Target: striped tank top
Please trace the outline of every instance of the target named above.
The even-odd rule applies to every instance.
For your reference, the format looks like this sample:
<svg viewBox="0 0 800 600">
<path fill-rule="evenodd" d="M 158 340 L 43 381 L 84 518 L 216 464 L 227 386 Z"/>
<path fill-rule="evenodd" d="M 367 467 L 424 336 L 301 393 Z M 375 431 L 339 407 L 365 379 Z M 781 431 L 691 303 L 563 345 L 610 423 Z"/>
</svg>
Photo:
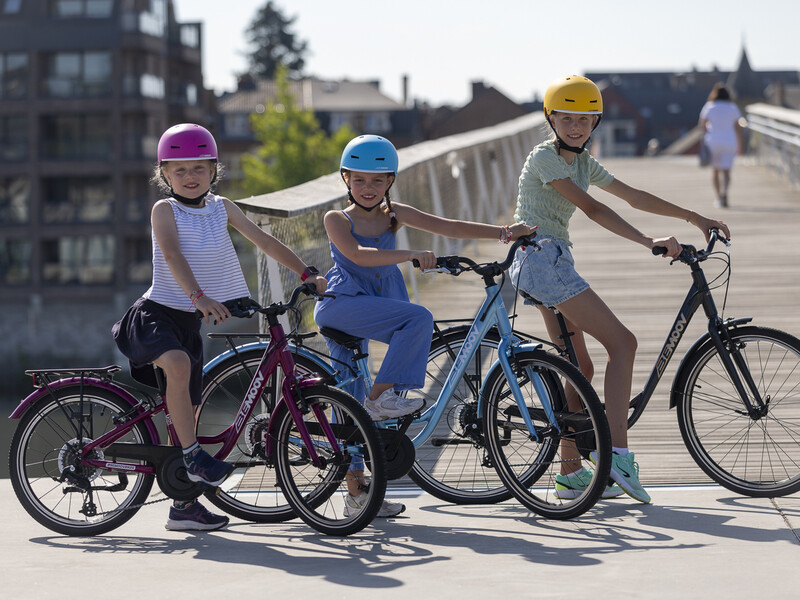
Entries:
<svg viewBox="0 0 800 600">
<path fill-rule="evenodd" d="M 173 199 L 167 199 L 173 210 L 181 251 L 188 263 L 200 287 L 206 295 L 220 302 L 231 299 L 250 296 L 228 229 L 228 217 L 223 198 L 210 193 L 206 198 L 204 207 L 194 208 L 186 206 Z M 152 238 L 153 252 L 153 283 L 142 297 L 177 310 L 192 311 L 192 301 L 176 281 L 153 234 Z"/>
</svg>

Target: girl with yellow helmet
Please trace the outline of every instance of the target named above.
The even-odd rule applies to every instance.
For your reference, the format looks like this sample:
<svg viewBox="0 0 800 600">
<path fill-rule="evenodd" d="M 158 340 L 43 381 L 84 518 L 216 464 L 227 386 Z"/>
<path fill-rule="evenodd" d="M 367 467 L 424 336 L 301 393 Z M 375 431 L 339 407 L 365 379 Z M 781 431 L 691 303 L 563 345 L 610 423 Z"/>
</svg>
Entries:
<svg viewBox="0 0 800 600">
<path fill-rule="evenodd" d="M 586 150 L 591 135 L 603 115 L 603 98 L 597 85 L 585 77 L 571 75 L 557 80 L 548 87 L 544 100 L 544 113 L 555 137 L 535 147 L 525 161 L 520 178 L 515 220 L 537 226 L 542 250 L 535 253 L 531 247 L 518 251 L 510 271 L 512 282 L 529 304 L 538 302 L 550 336 L 557 344 L 559 332 L 554 313 L 542 307 L 555 307 L 563 314 L 574 334 L 573 340 L 582 372 L 591 381 L 593 368 L 584 337 L 586 333 L 602 344 L 608 354 L 604 385 L 604 394 L 613 447 L 611 478 L 615 484 L 607 489 L 604 498 L 624 493 L 641 502 L 650 503 L 650 497 L 639 482 L 637 465 L 627 443 L 627 416 L 634 359 L 637 346 L 636 338 L 618 319 L 575 269 L 568 230 L 570 217 L 578 207 L 591 219 L 613 233 L 651 249 L 655 246 L 666 246 L 666 257 L 676 258 L 682 249 L 674 237 L 653 237 L 641 232 L 587 192 L 590 185 L 595 185 L 624 200 L 633 208 L 665 216 L 683 219 L 695 225 L 708 237 L 710 228 L 718 228 L 728 237 L 729 231 L 726 225 L 670 203 L 645 191 L 630 187 L 612 175 Z M 565 448 L 563 453 L 576 459 L 566 462 L 556 480 L 556 497 L 576 495 L 586 486 L 588 466 L 582 465 L 578 453 Z"/>
</svg>

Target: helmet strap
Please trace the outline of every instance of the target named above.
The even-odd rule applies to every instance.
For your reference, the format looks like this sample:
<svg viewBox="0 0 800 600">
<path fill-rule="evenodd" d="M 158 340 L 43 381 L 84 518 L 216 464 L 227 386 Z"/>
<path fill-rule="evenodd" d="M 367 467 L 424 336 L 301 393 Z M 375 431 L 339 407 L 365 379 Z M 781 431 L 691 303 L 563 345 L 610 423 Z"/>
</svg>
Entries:
<svg viewBox="0 0 800 600">
<path fill-rule="evenodd" d="M 173 198 L 179 201 L 184 204 L 191 206 L 196 206 L 200 204 L 208 194 L 210 192 L 210 188 L 196 198 L 188 198 L 175 193 L 174 190 L 170 189 L 170 193 Z"/>
<path fill-rule="evenodd" d="M 363 206 L 357 202 L 349 189 L 348 190 L 348 195 L 349 201 L 359 207 L 368 212 L 370 212 L 374 209 L 378 207 L 383 203 L 383 199 L 378 203 L 370 207 Z"/>
<path fill-rule="evenodd" d="M 579 154 L 583 152 L 591 140 L 590 138 L 580 147 L 571 146 L 564 142 L 556 133 L 556 138 L 560 149 L 566 150 L 574 153 Z"/>
</svg>

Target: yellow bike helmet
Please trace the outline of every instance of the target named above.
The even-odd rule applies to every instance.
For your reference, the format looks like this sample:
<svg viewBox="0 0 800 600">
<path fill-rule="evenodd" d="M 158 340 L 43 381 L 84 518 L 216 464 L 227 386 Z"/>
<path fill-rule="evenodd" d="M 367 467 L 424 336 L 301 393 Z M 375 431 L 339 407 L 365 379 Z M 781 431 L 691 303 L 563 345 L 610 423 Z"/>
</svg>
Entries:
<svg viewBox="0 0 800 600">
<path fill-rule="evenodd" d="M 577 114 L 588 114 L 597 115 L 598 117 L 593 129 L 599 124 L 603 111 L 603 104 L 602 95 L 597 85 L 588 78 L 577 75 L 569 75 L 552 82 L 548 87 L 545 94 L 543 105 L 545 117 L 555 132 L 550 116 L 553 112 L 563 112 Z M 562 148 L 579 153 L 585 148 L 586 144 L 579 148 L 569 146 L 559 138 L 558 140 Z"/>
</svg>

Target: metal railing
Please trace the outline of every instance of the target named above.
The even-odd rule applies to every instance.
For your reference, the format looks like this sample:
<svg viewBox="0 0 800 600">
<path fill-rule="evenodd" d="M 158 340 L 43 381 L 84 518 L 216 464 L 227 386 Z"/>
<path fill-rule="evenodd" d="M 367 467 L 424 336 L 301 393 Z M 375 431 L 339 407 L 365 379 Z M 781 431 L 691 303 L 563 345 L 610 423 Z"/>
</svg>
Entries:
<svg viewBox="0 0 800 600">
<path fill-rule="evenodd" d="M 789 181 L 796 187 L 800 187 L 800 111 L 785 108 L 761 103 L 757 103 L 746 106 L 746 116 L 751 133 L 750 149 L 762 164 L 768 165 Z"/>
<path fill-rule="evenodd" d="M 541 114 L 531 114 L 496 126 L 425 142 L 399 150 L 400 173 L 390 192 L 392 201 L 410 204 L 426 212 L 450 218 L 492 223 L 509 222 L 515 205 L 520 169 L 526 156 L 547 135 Z M 333 173 L 292 188 L 268 194 L 237 200 L 237 204 L 260 226 L 290 247 L 309 264 L 314 264 L 324 274 L 332 265 L 328 239 L 322 223 L 325 212 L 347 206 L 346 188 L 339 174 Z M 286 300 L 286 291 L 296 286 L 297 277 L 262 253 L 258 254 L 258 299 L 262 303 Z M 436 254 L 458 253 L 471 240 L 455 240 L 401 227 L 398 233 L 398 248 L 432 249 Z M 418 300 L 418 280 L 414 269 L 402 264 L 412 298 Z"/>
</svg>

